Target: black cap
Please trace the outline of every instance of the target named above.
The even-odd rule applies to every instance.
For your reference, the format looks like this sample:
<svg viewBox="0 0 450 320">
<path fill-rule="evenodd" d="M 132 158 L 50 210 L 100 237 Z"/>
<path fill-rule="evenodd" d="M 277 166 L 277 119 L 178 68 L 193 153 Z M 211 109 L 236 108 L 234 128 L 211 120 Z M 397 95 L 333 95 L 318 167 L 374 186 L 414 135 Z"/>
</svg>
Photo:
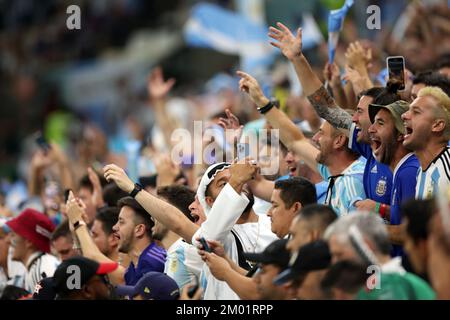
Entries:
<svg viewBox="0 0 450 320">
<path fill-rule="evenodd" d="M 80 256 L 76 256 L 63 261 L 58 267 L 53 276 L 53 285 L 57 294 L 78 290 L 90 280 L 95 275 L 105 275 L 110 273 L 117 269 L 119 263 L 113 262 L 99 263 L 93 260 Z M 76 284 L 76 279 L 75 277 L 79 271 L 79 287 L 69 287 L 69 284 Z"/>
<path fill-rule="evenodd" d="M 278 275 L 273 281 L 274 284 L 279 285 L 283 284 L 291 280 L 295 279 L 300 275 L 305 274 L 311 271 L 322 270 L 328 268 L 331 263 L 331 256 L 327 242 L 319 240 L 307 244 L 301 247 L 293 263 L 289 265 L 289 267 Z"/>
<path fill-rule="evenodd" d="M 120 285 L 115 288 L 116 293 L 120 296 L 125 296 L 131 299 L 137 295 L 141 295 L 145 300 L 177 300 L 179 297 L 179 288 L 176 282 L 172 278 L 165 274 L 160 272 L 149 272 L 144 274 L 134 286 Z"/>
<path fill-rule="evenodd" d="M 289 261 L 289 252 L 286 248 L 287 240 L 282 238 L 281 240 L 277 240 L 273 242 L 268 246 L 267 246 L 263 252 L 259 253 L 244 253 L 244 257 L 249 261 L 265 264 L 274 264 L 283 268 L 287 268 Z"/>
<path fill-rule="evenodd" d="M 32 299 L 35 300 L 54 300 L 56 296 L 56 292 L 54 287 L 53 284 L 53 278 L 51 277 L 46 277 L 48 278 L 44 278 L 37 283 L 35 287 Z"/>
</svg>

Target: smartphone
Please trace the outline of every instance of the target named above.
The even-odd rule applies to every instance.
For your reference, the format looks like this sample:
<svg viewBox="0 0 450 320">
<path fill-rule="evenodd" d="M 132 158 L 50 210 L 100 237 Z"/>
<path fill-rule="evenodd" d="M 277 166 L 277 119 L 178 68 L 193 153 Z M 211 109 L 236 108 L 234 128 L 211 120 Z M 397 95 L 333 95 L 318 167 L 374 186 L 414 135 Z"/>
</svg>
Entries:
<svg viewBox="0 0 450 320">
<path fill-rule="evenodd" d="M 64 203 L 67 203 L 70 191 L 72 190 L 70 189 L 65 189 L 64 194 Z"/>
<path fill-rule="evenodd" d="M 405 89 L 405 80 L 404 76 L 405 72 L 405 61 L 403 56 L 391 56 L 386 58 L 386 60 L 389 77 L 388 83 L 389 82 L 397 86 L 398 90 L 400 91 Z"/>
<path fill-rule="evenodd" d="M 36 136 L 36 137 L 35 141 L 38 146 L 46 153 L 51 149 L 51 146 L 45 138 L 42 132 L 38 132 Z"/>
<path fill-rule="evenodd" d="M 205 250 L 207 252 L 212 252 L 205 239 L 206 238 L 201 237 L 199 240 L 199 241 L 202 245 L 203 246 L 203 250 Z"/>
<path fill-rule="evenodd" d="M 238 143 L 237 146 L 238 160 L 241 160 L 249 156 L 250 156 L 250 145 L 247 143 Z"/>
</svg>

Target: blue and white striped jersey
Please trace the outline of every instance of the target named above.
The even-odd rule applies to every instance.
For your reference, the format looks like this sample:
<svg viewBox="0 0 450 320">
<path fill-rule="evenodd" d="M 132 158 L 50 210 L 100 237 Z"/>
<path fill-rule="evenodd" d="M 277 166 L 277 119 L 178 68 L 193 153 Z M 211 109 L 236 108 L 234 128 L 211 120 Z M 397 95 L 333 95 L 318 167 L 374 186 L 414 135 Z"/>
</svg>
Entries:
<svg viewBox="0 0 450 320">
<path fill-rule="evenodd" d="M 430 164 L 425 170 L 422 170 L 422 167 L 419 167 L 417 178 L 416 191 L 415 199 L 428 199 L 436 195 L 440 188 L 448 188 L 450 185 L 450 148 L 446 147 Z"/>
</svg>

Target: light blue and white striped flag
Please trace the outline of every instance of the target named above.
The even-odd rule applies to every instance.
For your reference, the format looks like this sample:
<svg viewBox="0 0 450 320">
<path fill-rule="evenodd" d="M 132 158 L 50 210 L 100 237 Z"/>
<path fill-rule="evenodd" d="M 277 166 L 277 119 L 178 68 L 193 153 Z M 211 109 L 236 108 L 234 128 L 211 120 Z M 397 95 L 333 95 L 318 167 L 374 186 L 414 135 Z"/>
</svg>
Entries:
<svg viewBox="0 0 450 320">
<path fill-rule="evenodd" d="M 184 37 L 186 42 L 189 46 L 209 48 L 228 54 L 235 54 L 241 56 L 241 68 L 246 71 L 252 73 L 261 68 L 265 68 L 271 64 L 276 56 L 279 52 L 269 44 L 268 31 L 268 26 L 253 22 L 248 18 L 238 13 L 224 9 L 216 5 L 205 3 L 201 3 L 196 5 L 192 8 L 191 15 L 184 28 Z M 307 49 L 314 46 L 323 41 L 323 38 L 312 16 L 304 14 L 303 33 L 304 48 Z"/>
<path fill-rule="evenodd" d="M 335 51 L 336 49 L 339 37 L 339 33 L 342 29 L 344 20 L 347 13 L 350 8 L 353 4 L 354 0 L 346 0 L 342 8 L 330 11 L 328 19 L 328 56 L 330 64 L 334 62 Z"/>
</svg>

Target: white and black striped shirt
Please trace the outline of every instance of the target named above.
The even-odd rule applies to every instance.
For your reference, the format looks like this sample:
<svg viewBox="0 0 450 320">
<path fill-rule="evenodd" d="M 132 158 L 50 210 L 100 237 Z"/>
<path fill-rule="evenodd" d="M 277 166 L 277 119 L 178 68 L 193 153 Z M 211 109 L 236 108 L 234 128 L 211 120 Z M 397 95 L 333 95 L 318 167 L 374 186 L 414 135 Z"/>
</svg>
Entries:
<svg viewBox="0 0 450 320">
<path fill-rule="evenodd" d="M 446 147 L 430 164 L 424 171 L 420 166 L 418 172 L 416 188 L 416 199 L 428 199 L 436 195 L 441 188 L 446 188 L 450 186 L 450 148 Z"/>
<path fill-rule="evenodd" d="M 26 265 L 27 271 L 25 277 L 25 289 L 31 293 L 33 293 L 37 283 L 44 278 L 53 276 L 54 272 L 59 264 L 60 263 L 58 259 L 52 255 L 41 252 L 34 252 L 30 257 Z"/>
</svg>

